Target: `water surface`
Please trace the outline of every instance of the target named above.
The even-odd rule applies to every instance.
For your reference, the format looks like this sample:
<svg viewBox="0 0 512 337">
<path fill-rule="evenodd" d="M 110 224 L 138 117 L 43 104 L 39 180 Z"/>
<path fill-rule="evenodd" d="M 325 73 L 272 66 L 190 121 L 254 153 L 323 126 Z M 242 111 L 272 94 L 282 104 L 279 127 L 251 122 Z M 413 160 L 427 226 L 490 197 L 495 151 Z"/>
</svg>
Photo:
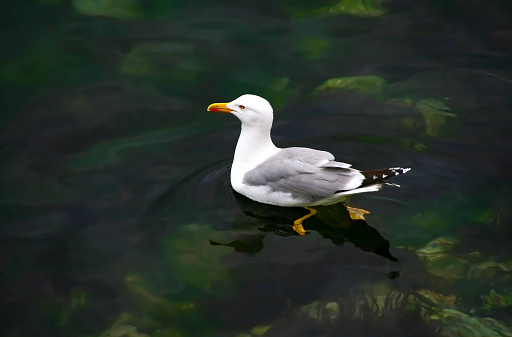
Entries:
<svg viewBox="0 0 512 337">
<path fill-rule="evenodd" d="M 505 336 L 510 334 L 512 258 L 510 220 L 512 121 L 511 5 L 507 1 L 437 2 L 375 1 L 261 2 L 251 5 L 229 1 L 155 1 L 43 0 L 9 4 L 3 24 L 0 82 L 4 93 L 2 101 L 2 182 L 0 238 L 1 330 L 4 336 Z M 229 184 L 229 169 L 240 125 L 234 116 L 206 113 L 207 104 L 231 100 L 247 92 L 269 98 L 275 109 L 274 142 L 279 146 L 305 146 L 330 151 L 339 159 L 363 170 L 408 165 L 414 170 L 395 180 L 402 188 L 388 188 L 378 193 L 354 196 L 348 204 L 372 211 L 366 220 L 352 221 L 342 207 L 321 208 L 318 215 L 304 223 L 308 236 L 295 235 L 288 225 L 305 211 L 260 205 L 234 193 Z"/>
</svg>

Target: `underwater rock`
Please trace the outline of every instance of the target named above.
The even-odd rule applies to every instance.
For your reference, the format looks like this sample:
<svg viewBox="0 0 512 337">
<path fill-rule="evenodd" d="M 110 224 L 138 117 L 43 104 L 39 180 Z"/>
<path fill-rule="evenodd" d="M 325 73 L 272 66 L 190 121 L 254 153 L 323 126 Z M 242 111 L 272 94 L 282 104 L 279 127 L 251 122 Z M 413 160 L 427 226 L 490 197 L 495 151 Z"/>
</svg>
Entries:
<svg viewBox="0 0 512 337">
<path fill-rule="evenodd" d="M 305 35 L 298 38 L 295 44 L 295 48 L 298 52 L 303 58 L 312 60 L 321 58 L 327 55 L 327 54 L 331 48 L 332 43 L 329 39 L 322 36 Z"/>
<path fill-rule="evenodd" d="M 433 259 L 439 256 L 447 253 L 453 250 L 455 246 L 459 244 L 460 240 L 454 237 L 450 236 L 442 236 L 435 239 L 428 243 L 422 248 L 421 248 L 416 251 L 419 256 L 428 259 Z"/>
<path fill-rule="evenodd" d="M 419 257 L 425 261 L 427 271 L 431 274 L 449 279 L 490 279 L 494 277 L 500 272 L 508 272 L 512 271 L 512 262 L 508 261 L 499 263 L 493 261 L 479 262 L 471 262 L 475 259 L 482 259 L 482 254 L 476 251 L 458 256 L 453 253 L 454 249 L 460 243 L 459 239 L 449 236 L 442 236 L 435 239 L 416 251 Z"/>
<path fill-rule="evenodd" d="M 137 328 L 127 325 L 120 325 L 112 330 L 107 334 L 102 337 L 149 337 L 149 335 L 142 333 L 138 333 Z"/>
<path fill-rule="evenodd" d="M 251 329 L 250 333 L 245 333 L 237 334 L 236 337 L 252 337 L 263 336 L 271 327 L 271 325 L 258 325 L 260 326 L 256 326 Z"/>
<path fill-rule="evenodd" d="M 386 80 L 380 77 L 376 76 L 353 76 L 349 77 L 332 78 L 327 80 L 321 85 L 315 89 L 314 88 L 313 94 L 317 94 L 324 91 L 341 90 L 352 90 L 364 93 L 378 93 L 381 89 L 387 85 Z"/>
<path fill-rule="evenodd" d="M 455 118 L 458 116 L 456 114 L 449 112 L 452 110 L 446 106 L 445 102 L 441 100 L 433 98 L 429 98 L 427 99 L 423 99 L 415 103 L 416 109 L 420 112 L 424 119 L 425 127 L 425 134 L 429 136 L 434 137 L 439 136 L 440 132 L 441 132 L 443 127 L 446 122 L 446 118 Z"/>
<path fill-rule="evenodd" d="M 120 19 L 138 19 L 142 17 L 141 12 L 142 8 L 137 0 L 122 0 L 124 1 L 116 0 L 73 0 L 73 6 L 77 12 L 85 15 L 94 16 L 105 16 Z"/>
<path fill-rule="evenodd" d="M 99 335 L 99 337 L 149 337 L 148 335 L 139 333 L 136 328 L 126 323 L 134 318 L 134 316 L 126 312 L 122 312 L 112 325 L 112 326 Z"/>
<path fill-rule="evenodd" d="M 442 236 L 430 242 L 422 248 L 416 251 L 419 257 L 425 261 L 427 271 L 431 274 L 449 279 L 461 279 L 465 277 L 467 269 L 469 268 L 469 263 L 465 260 L 449 254 L 460 241 L 456 238 L 449 236 Z"/>
<path fill-rule="evenodd" d="M 484 303 L 483 310 L 489 310 L 495 308 L 502 308 L 500 309 L 506 308 L 512 306 L 512 291 L 509 291 L 504 294 L 499 294 L 494 289 L 490 291 L 489 295 L 481 295 L 481 299 Z"/>
<path fill-rule="evenodd" d="M 196 82 L 207 67 L 204 60 L 196 57 L 197 47 L 191 43 L 177 42 L 142 42 L 135 45 L 122 62 L 119 69 L 121 73 L 135 77 L 155 79 L 171 79 L 178 80 L 183 84 Z"/>
<path fill-rule="evenodd" d="M 386 13 L 386 10 L 379 5 L 383 1 L 367 0 L 342 0 L 337 4 L 329 8 L 328 14 L 350 14 L 355 16 L 366 17 L 373 17 L 380 16 Z"/>
<path fill-rule="evenodd" d="M 494 277 L 500 271 L 504 272 L 508 272 L 512 271 L 512 262 L 507 262 L 499 263 L 492 261 L 485 262 L 473 265 L 469 269 L 467 275 L 468 278 L 474 278 L 489 279 Z"/>
<path fill-rule="evenodd" d="M 166 262 L 174 271 L 178 282 L 214 293 L 218 293 L 219 289 L 213 290 L 211 286 L 215 283 L 220 283 L 227 288 L 234 287 L 235 280 L 231 278 L 229 272 L 223 264 L 222 258 L 231 252 L 231 247 L 213 246 L 208 244 L 209 240 L 219 237 L 226 236 L 227 234 L 216 231 L 209 226 L 192 223 L 188 225 L 174 229 L 172 232 L 162 238 L 163 253 L 166 258 Z M 227 241 L 222 239 L 220 241 Z"/>
<path fill-rule="evenodd" d="M 492 318 L 482 318 L 469 316 L 468 314 L 452 309 L 444 309 L 430 316 L 428 320 L 437 321 L 441 323 L 439 336 L 446 337 L 460 336 L 469 337 L 512 337 L 512 331 L 502 323 Z"/>
<path fill-rule="evenodd" d="M 144 289 L 143 278 L 139 275 L 129 275 L 124 278 L 125 284 L 129 291 L 137 297 L 145 302 L 154 306 L 158 307 L 168 313 L 174 315 L 185 312 L 189 312 L 195 308 L 195 304 L 191 302 L 172 302 L 160 297 L 150 293 Z"/>
<path fill-rule="evenodd" d="M 438 293 L 434 292 L 433 290 L 427 289 L 421 289 L 416 292 L 421 295 L 438 305 L 454 309 L 456 308 L 455 302 L 458 298 L 454 295 L 445 295 Z"/>
<path fill-rule="evenodd" d="M 300 308 L 298 314 L 304 316 L 311 318 L 320 322 L 334 322 L 338 317 L 340 313 L 340 309 L 337 302 L 323 302 L 318 300 L 310 303 Z"/>
</svg>

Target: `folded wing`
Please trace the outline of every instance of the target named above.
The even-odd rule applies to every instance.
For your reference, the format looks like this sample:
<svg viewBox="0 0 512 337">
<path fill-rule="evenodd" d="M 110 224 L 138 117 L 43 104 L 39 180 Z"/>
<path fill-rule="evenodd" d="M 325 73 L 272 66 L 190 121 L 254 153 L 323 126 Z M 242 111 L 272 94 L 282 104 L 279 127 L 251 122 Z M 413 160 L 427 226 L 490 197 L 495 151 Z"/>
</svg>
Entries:
<svg viewBox="0 0 512 337">
<path fill-rule="evenodd" d="M 329 198 L 341 191 L 346 191 L 358 188 L 366 177 L 360 171 L 350 168 L 350 164 L 334 161 L 334 156 L 328 152 L 304 148 L 288 148 L 282 150 L 245 174 L 244 183 L 251 186 L 267 186 L 276 192 L 290 193 L 296 199 L 311 203 L 322 199 Z"/>
</svg>

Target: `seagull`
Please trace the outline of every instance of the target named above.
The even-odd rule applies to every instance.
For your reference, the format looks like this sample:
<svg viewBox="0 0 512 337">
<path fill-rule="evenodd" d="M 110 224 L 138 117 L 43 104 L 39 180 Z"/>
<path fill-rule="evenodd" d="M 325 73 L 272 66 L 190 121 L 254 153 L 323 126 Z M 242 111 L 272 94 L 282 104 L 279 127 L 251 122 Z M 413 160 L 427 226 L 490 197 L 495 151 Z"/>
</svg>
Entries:
<svg viewBox="0 0 512 337">
<path fill-rule="evenodd" d="M 365 171 L 354 169 L 351 164 L 335 161 L 335 157 L 330 152 L 301 147 L 278 148 L 271 140 L 271 131 L 273 120 L 273 108 L 267 100 L 256 95 L 245 94 L 228 103 L 214 103 L 208 106 L 207 111 L 232 114 L 241 121 L 241 132 L 237 143 L 231 168 L 230 179 L 232 187 L 235 191 L 257 202 L 284 207 L 305 207 L 310 213 L 294 221 L 293 229 L 300 235 L 306 234 L 301 222 L 317 213 L 313 206 L 326 206 L 342 202 L 350 195 L 378 191 L 385 185 L 400 186 L 383 182 L 383 180 L 408 172 L 410 168 L 398 167 Z M 347 207 L 348 211 L 361 218 L 369 211 Z"/>
</svg>

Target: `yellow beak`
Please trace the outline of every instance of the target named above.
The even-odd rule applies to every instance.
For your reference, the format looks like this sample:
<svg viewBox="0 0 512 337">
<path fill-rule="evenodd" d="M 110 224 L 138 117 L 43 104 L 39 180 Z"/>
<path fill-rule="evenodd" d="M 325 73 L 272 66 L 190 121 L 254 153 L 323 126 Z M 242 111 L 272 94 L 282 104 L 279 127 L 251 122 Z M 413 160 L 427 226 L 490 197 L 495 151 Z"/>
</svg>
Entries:
<svg viewBox="0 0 512 337">
<path fill-rule="evenodd" d="M 233 110 L 225 106 L 229 103 L 214 103 L 208 106 L 207 111 L 214 112 L 229 113 Z"/>
</svg>

